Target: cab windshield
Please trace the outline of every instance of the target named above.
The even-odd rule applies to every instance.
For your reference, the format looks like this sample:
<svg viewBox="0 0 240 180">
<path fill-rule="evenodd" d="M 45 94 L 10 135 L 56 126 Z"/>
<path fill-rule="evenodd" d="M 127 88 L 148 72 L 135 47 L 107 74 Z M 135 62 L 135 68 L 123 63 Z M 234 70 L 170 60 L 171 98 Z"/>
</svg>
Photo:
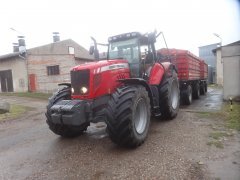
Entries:
<svg viewBox="0 0 240 180">
<path fill-rule="evenodd" d="M 130 64 L 133 63 L 138 63 L 139 61 L 139 52 L 138 39 L 130 39 L 128 40 L 120 41 L 116 42 L 112 42 L 109 46 L 109 59 L 127 59 Z"/>
</svg>

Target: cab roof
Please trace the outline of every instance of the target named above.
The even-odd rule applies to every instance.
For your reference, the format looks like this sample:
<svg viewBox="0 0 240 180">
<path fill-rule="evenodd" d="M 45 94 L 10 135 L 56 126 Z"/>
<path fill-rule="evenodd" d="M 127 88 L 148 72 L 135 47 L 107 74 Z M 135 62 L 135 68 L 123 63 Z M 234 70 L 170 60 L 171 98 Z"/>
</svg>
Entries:
<svg viewBox="0 0 240 180">
<path fill-rule="evenodd" d="M 113 36 L 109 37 L 108 40 L 109 43 L 114 42 L 116 42 L 130 39 L 137 38 L 140 40 L 140 44 L 148 44 L 148 37 L 147 35 L 149 34 L 142 34 L 139 32 L 128 32 L 130 33 L 126 33 Z"/>
</svg>

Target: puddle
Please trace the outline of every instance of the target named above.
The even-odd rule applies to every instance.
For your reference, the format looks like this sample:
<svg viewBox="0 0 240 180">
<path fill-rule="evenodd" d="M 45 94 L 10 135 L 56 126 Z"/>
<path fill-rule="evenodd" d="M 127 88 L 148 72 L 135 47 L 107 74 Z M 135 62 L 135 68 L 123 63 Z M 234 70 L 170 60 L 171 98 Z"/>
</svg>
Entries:
<svg viewBox="0 0 240 180">
<path fill-rule="evenodd" d="M 97 123 L 91 123 L 91 124 L 88 128 L 86 134 L 86 135 L 94 138 L 95 139 L 101 139 L 106 137 L 109 135 L 106 132 L 106 124 L 104 122 L 101 122 Z"/>
</svg>

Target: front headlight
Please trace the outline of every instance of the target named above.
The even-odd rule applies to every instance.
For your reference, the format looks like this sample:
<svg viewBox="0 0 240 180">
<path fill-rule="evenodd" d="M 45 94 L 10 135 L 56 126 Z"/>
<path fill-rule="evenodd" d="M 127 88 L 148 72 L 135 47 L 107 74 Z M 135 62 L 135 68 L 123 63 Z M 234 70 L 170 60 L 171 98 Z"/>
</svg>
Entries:
<svg viewBox="0 0 240 180">
<path fill-rule="evenodd" d="M 71 93 L 74 94 L 74 88 L 72 86 L 71 91 Z"/>
<path fill-rule="evenodd" d="M 89 90 L 85 87 L 81 87 L 80 91 L 82 95 L 83 94 L 86 94 L 88 91 Z"/>
</svg>

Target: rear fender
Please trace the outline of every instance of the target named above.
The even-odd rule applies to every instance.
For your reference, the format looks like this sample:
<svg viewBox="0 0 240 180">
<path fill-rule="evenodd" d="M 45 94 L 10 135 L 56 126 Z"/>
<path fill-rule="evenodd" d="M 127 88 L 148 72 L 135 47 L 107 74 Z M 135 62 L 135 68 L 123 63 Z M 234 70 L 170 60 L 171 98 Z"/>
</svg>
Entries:
<svg viewBox="0 0 240 180">
<path fill-rule="evenodd" d="M 174 64 L 173 64 L 169 62 L 165 62 L 161 63 L 165 70 L 164 76 L 171 77 L 173 75 L 173 71 L 177 72 L 177 70 Z"/>
<path fill-rule="evenodd" d="M 148 81 L 150 85 L 159 85 L 165 72 L 164 66 L 160 65 L 162 64 L 156 63 L 155 63 L 152 68 L 149 76 L 149 80 Z"/>
</svg>

